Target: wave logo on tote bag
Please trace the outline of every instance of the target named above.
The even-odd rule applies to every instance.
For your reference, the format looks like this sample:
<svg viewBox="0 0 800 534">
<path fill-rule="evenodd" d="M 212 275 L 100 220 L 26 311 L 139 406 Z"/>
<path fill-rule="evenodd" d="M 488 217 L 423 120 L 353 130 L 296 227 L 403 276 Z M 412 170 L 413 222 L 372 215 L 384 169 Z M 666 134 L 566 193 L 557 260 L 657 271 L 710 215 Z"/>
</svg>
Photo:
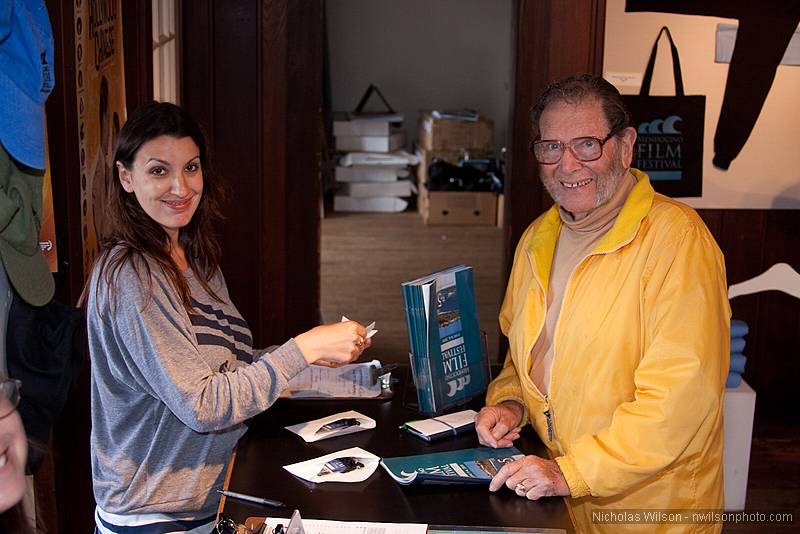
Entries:
<svg viewBox="0 0 800 534">
<path fill-rule="evenodd" d="M 663 119 L 656 119 L 646 122 L 641 122 L 637 128 L 638 133 L 634 156 L 635 160 L 634 167 L 646 170 L 652 181 L 681 181 L 683 168 L 682 148 L 684 141 L 683 135 L 676 127 L 676 123 L 681 122 L 681 117 L 677 115 L 671 115 Z"/>
</svg>

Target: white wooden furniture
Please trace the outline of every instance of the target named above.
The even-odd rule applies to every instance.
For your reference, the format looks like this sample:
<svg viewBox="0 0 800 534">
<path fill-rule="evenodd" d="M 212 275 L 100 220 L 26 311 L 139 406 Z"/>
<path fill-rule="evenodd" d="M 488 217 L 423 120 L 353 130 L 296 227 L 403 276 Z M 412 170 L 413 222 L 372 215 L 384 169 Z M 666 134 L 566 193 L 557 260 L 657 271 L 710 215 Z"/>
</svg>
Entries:
<svg viewBox="0 0 800 534">
<path fill-rule="evenodd" d="M 737 387 L 726 389 L 724 405 L 724 509 L 731 511 L 744 509 L 746 497 L 752 434 L 756 396 L 755 392 L 743 379 Z"/>
</svg>

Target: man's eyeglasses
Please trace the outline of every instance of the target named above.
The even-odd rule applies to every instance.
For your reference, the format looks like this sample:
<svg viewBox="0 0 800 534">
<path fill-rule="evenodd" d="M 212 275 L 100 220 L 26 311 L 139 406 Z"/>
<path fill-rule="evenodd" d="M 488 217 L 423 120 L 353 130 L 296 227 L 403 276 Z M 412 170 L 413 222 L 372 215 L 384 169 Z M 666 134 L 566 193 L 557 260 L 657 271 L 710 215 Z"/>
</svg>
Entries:
<svg viewBox="0 0 800 534">
<path fill-rule="evenodd" d="M 604 144 L 621 130 L 618 128 L 613 128 L 605 138 L 601 139 L 591 136 L 573 138 L 569 142 L 565 143 L 559 140 L 540 140 L 531 142 L 530 149 L 536 160 L 541 164 L 547 165 L 559 163 L 567 147 L 571 151 L 575 158 L 583 162 L 588 162 L 597 160 L 602 156 Z"/>
<path fill-rule="evenodd" d="M 20 395 L 21 381 L 14 379 L 8 379 L 0 381 L 0 419 L 8 416 L 15 410 L 19 403 L 20 399 Z"/>
</svg>

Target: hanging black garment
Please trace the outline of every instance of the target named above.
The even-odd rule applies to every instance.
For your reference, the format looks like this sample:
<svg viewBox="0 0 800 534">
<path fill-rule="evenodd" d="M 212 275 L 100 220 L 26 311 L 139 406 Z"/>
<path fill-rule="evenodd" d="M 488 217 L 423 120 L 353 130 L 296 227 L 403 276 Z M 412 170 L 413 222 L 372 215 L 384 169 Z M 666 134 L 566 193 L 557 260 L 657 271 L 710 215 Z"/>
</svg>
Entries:
<svg viewBox="0 0 800 534">
<path fill-rule="evenodd" d="M 718 0 L 626 0 L 626 11 L 631 12 L 647 11 L 732 18 L 740 19 L 736 41 L 729 68 L 724 97 L 714 139 L 714 165 L 724 170 L 728 169 L 733 159 L 737 157 L 752 131 L 774 79 L 778 66 L 791 38 L 800 22 L 800 0 L 729 0 L 722 2 Z"/>
<path fill-rule="evenodd" d="M 9 312 L 6 342 L 8 376 L 22 381 L 21 397 L 18 410 L 30 441 L 41 446 L 29 448 L 27 471 L 30 475 L 38 470 L 48 443 L 51 427 L 60 414 L 67 400 L 72 383 L 77 377 L 84 355 L 83 341 L 84 337 L 83 319 L 81 311 L 54 300 L 44 306 L 36 307 L 26 303 L 14 290 L 13 301 Z"/>
</svg>

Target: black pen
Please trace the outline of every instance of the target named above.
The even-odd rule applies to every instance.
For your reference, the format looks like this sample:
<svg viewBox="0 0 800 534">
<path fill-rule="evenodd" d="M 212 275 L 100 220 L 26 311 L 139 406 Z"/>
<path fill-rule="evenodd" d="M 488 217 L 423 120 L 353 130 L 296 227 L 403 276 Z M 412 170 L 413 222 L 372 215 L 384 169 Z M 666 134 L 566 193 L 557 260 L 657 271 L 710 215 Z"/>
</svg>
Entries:
<svg viewBox="0 0 800 534">
<path fill-rule="evenodd" d="M 262 498 L 231 491 L 216 490 L 221 494 L 227 497 L 258 504 L 276 507 L 286 507 L 286 505 L 280 501 Z"/>
</svg>

